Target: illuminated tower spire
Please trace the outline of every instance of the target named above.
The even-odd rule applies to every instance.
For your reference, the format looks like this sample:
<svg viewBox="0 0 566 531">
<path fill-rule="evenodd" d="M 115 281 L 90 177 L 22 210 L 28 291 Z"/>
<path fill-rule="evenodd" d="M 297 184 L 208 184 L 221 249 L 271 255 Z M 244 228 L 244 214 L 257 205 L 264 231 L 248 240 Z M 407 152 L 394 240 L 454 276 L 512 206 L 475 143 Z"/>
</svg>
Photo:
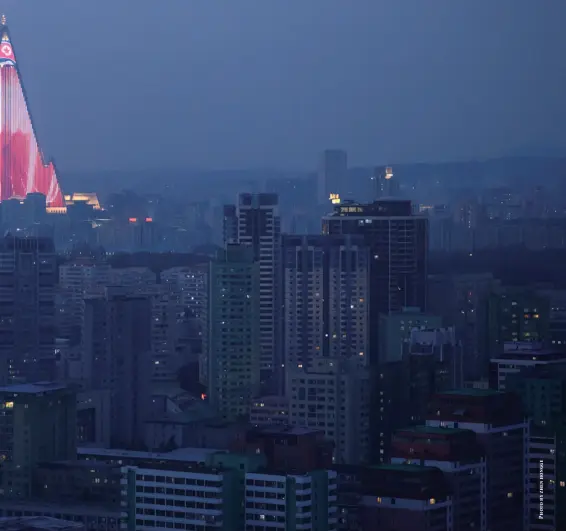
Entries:
<svg viewBox="0 0 566 531">
<path fill-rule="evenodd" d="M 39 147 L 20 73 L 17 66 L 15 54 L 6 22 L 6 17 L 2 14 L 0 29 L 0 201 L 15 197 L 25 197 L 28 193 L 37 192 L 45 195 L 48 207 L 64 207 L 64 201 L 58 182 L 54 165 L 51 161 L 45 161 Z"/>
</svg>

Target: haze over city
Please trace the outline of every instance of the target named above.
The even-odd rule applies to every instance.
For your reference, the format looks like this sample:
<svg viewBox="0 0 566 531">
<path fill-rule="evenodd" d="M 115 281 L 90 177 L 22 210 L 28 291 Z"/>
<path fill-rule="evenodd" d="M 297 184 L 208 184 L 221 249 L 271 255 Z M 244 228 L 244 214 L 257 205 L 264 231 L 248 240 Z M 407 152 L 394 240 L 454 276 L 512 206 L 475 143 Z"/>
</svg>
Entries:
<svg viewBox="0 0 566 531">
<path fill-rule="evenodd" d="M 564 63 L 566 5 L 563 1 L 309 0 L 9 1 L 0 10 L 0 531 L 565 531 L 566 527 L 566 75 Z"/>
<path fill-rule="evenodd" d="M 466 160 L 513 155 L 564 155 L 566 151 L 566 70 L 563 59 L 566 46 L 562 23 L 566 16 L 566 3 L 556 0 L 541 3 L 530 0 L 481 0 L 473 2 L 406 0 L 316 0 L 302 1 L 219 0 L 204 2 L 185 0 L 118 2 L 111 0 L 84 3 L 72 0 L 24 1 L 7 0 L 2 4 L 17 39 L 16 50 L 45 152 L 56 158 L 61 171 L 158 168 L 195 169 L 261 168 L 311 169 L 316 166 L 316 153 L 329 146 L 348 149 L 352 165 L 430 161 Z"/>
</svg>

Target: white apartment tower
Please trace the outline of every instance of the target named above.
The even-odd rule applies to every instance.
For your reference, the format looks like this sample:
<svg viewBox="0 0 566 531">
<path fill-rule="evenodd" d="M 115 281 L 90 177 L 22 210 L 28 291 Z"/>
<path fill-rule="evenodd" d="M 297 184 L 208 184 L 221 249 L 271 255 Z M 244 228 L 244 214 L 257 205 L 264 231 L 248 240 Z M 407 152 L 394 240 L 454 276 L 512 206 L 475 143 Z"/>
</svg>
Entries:
<svg viewBox="0 0 566 531">
<path fill-rule="evenodd" d="M 280 332 L 279 326 L 280 318 L 279 310 L 280 304 L 279 274 L 281 235 L 281 226 L 278 205 L 278 195 L 271 193 L 243 193 L 239 195 L 237 206 L 225 206 L 224 227 L 225 244 L 236 243 L 252 246 L 254 259 L 259 263 L 260 317 L 260 366 L 262 374 L 262 381 L 266 381 L 275 372 L 281 368 L 281 362 L 278 358 L 279 346 L 277 342 Z"/>
<path fill-rule="evenodd" d="M 337 359 L 356 358 L 361 366 L 367 366 L 369 357 L 369 251 L 362 237 L 346 235 L 342 236 L 313 235 L 309 236 L 285 235 L 282 242 L 283 256 L 284 348 L 284 360 L 286 369 L 308 367 L 316 358 Z"/>
<path fill-rule="evenodd" d="M 291 425 L 305 426 L 324 430 L 326 436 L 334 441 L 336 462 L 352 464 L 364 462 L 368 453 L 370 391 L 369 393 L 369 250 L 362 237 L 346 235 L 329 236 L 321 235 L 306 236 L 284 235 L 282 244 L 284 311 L 284 346 L 286 395 L 289 401 L 288 419 Z"/>
</svg>

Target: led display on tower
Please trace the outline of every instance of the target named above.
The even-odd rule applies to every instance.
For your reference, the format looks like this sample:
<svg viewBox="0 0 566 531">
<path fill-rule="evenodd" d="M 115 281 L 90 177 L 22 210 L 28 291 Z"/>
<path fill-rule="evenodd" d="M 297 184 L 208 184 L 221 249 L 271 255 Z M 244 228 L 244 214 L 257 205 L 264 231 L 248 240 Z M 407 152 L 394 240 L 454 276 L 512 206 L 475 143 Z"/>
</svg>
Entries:
<svg viewBox="0 0 566 531">
<path fill-rule="evenodd" d="M 37 192 L 46 195 L 47 207 L 64 207 L 65 203 L 59 185 L 53 162 L 45 162 L 39 147 L 13 48 L 4 16 L 2 16 L 0 27 L 0 191 L 0 201 L 15 197 L 24 198 L 28 193 Z"/>
</svg>

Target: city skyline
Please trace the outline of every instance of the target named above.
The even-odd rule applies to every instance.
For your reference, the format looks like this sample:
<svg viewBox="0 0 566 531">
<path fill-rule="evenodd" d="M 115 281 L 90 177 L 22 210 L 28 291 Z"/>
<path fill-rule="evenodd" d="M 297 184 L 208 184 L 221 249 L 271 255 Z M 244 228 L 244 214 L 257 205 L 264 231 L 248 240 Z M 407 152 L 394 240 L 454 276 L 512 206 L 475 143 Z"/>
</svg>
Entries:
<svg viewBox="0 0 566 531">
<path fill-rule="evenodd" d="M 565 154 L 562 125 L 566 111 L 561 96 L 566 86 L 565 70 L 557 68 L 564 44 L 557 25 L 566 7 L 539 10 L 530 2 L 505 0 L 496 6 L 483 2 L 464 7 L 440 1 L 433 14 L 423 2 L 410 1 L 405 5 L 359 1 L 356 9 L 348 9 L 334 1 L 314 2 L 291 9 L 287 4 L 244 1 L 237 6 L 225 2 L 205 5 L 174 1 L 156 8 L 151 1 L 138 2 L 135 13 L 112 4 L 79 5 L 60 0 L 44 4 L 6 3 L 8 21 L 17 37 L 20 62 L 34 106 L 40 139 L 63 171 L 94 169 L 277 167 L 285 168 L 315 168 L 317 153 L 330 146 L 347 150 L 353 165 L 484 158 L 514 154 Z M 510 12 L 514 15 L 513 25 L 504 23 Z M 54 21 L 36 27 L 32 20 Z"/>
</svg>

